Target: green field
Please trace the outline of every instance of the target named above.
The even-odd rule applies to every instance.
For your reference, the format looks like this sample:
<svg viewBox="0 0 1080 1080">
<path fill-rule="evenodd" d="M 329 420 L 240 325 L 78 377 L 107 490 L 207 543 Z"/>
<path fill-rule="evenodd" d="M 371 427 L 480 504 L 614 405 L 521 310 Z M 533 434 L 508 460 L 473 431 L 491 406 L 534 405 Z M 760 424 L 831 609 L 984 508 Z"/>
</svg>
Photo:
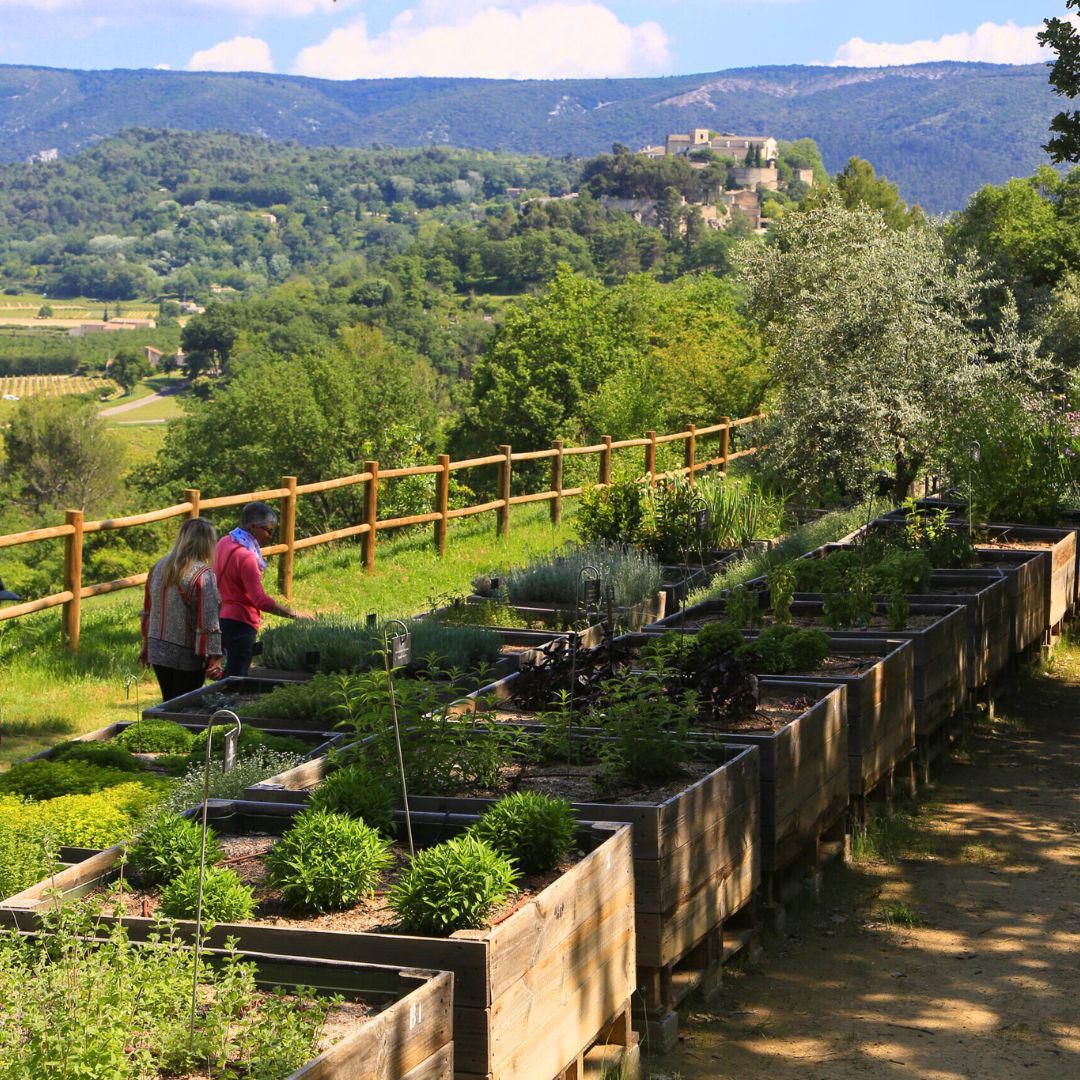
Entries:
<svg viewBox="0 0 1080 1080">
<path fill-rule="evenodd" d="M 0 624 L 0 766 L 32 754 L 70 733 L 87 731 L 135 715 L 136 705 L 159 700 L 156 683 L 137 668 L 138 616 L 142 600 L 141 590 L 131 590 L 83 602 L 80 652 L 73 656 L 60 643 L 60 611 L 54 610 Z M 510 536 L 504 541 L 496 538 L 494 514 L 482 514 L 451 526 L 447 555 L 440 560 L 433 550 L 431 530 L 427 528 L 379 542 L 375 571 L 369 575 L 362 568 L 358 544 L 344 544 L 316 550 L 297 558 L 294 603 L 301 609 L 352 614 L 408 615 L 424 610 L 440 598 L 467 593 L 473 576 L 528 561 L 532 556 L 574 538 L 570 513 L 562 529 L 552 529 L 544 506 L 516 509 Z M 276 569 L 272 564 L 266 579 L 268 591 L 276 590 Z"/>
<path fill-rule="evenodd" d="M 111 315 L 134 318 L 154 318 L 158 312 L 157 304 L 149 300 L 121 301 L 118 308 L 117 301 L 105 301 L 84 297 L 53 299 L 35 293 L 22 293 L 16 295 L 0 294 L 0 324 L 5 318 L 14 319 L 36 318 L 41 307 L 46 304 L 50 306 L 56 319 L 100 319 L 106 307 Z M 48 326 L 48 320 L 42 320 L 42 326 Z"/>
</svg>

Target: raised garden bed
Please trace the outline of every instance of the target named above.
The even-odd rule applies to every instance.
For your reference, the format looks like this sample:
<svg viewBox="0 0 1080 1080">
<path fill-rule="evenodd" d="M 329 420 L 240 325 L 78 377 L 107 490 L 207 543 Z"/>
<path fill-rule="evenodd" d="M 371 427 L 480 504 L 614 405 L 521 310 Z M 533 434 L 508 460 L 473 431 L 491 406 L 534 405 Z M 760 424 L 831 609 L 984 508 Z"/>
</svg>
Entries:
<svg viewBox="0 0 1080 1080">
<path fill-rule="evenodd" d="M 795 601 L 792 606 L 793 624 L 820 628 L 834 640 L 865 641 L 878 639 L 910 640 L 914 647 L 914 696 L 916 720 L 916 737 L 927 736 L 965 707 L 967 692 L 968 643 L 966 612 L 962 607 L 912 603 L 907 628 L 899 631 L 891 629 L 885 605 L 877 605 L 877 613 L 866 628 L 835 631 L 828 627 L 823 616 L 823 604 L 817 601 Z M 649 630 L 690 629 L 723 620 L 726 611 L 723 598 L 710 598 L 686 610 L 678 616 L 658 622 Z"/>
<path fill-rule="evenodd" d="M 490 599 L 472 595 L 424 613 L 419 618 L 452 623 L 456 625 L 479 625 L 498 635 L 507 651 L 522 651 L 542 646 L 554 639 L 565 639 L 576 633 L 582 642 L 592 644 L 602 632 L 598 624 L 574 627 L 573 621 L 564 613 L 545 608 L 532 608 L 495 602 Z M 504 626 L 498 621 L 503 614 L 510 616 Z M 471 622 L 470 615 L 475 612 L 476 622 Z"/>
<path fill-rule="evenodd" d="M 613 607 L 609 613 L 606 604 L 601 604 L 599 615 L 621 629 L 636 630 L 651 622 L 663 617 L 667 609 L 667 593 L 662 590 L 647 599 L 627 607 Z M 513 605 L 516 610 L 527 616 L 552 620 L 579 621 L 584 616 L 580 606 L 572 604 L 558 604 L 537 600 Z M 491 598 L 473 594 L 466 598 L 469 603 L 490 602 Z M 511 672 L 500 671 L 499 677 Z"/>
<path fill-rule="evenodd" d="M 601 822 L 581 825 L 577 844 L 585 854 L 551 881 L 537 883 L 533 895 L 497 915 L 493 925 L 440 938 L 392 932 L 385 925 L 364 930 L 339 928 L 334 917 L 273 918 L 216 925 L 208 936 L 215 947 L 233 937 L 242 949 L 282 956 L 337 960 L 453 972 L 454 980 L 454 1076 L 551 1080 L 597 1041 L 631 1041 L 626 1021 L 634 969 L 633 876 L 629 827 Z M 0 920 L 27 930 L 35 912 L 48 903 L 69 902 L 104 888 L 117 877 L 123 848 L 111 848 L 0 904 Z M 211 823 L 221 838 L 280 836 L 300 809 L 296 806 L 215 801 L 210 804 Z M 476 819 L 413 813 L 413 830 L 420 844 L 442 841 Z M 140 915 L 123 915 L 132 938 L 144 939 L 154 932 L 154 920 Z M 190 936 L 194 924 L 180 919 L 177 932 Z M 114 917 L 103 917 L 102 926 L 109 926 Z"/>
</svg>

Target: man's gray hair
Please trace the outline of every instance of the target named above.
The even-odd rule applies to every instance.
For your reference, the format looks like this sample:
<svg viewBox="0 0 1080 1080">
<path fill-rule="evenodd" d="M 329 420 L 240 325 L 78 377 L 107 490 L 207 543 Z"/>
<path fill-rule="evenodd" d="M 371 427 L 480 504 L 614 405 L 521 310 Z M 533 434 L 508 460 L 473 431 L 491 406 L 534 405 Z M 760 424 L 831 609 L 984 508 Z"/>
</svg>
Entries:
<svg viewBox="0 0 1080 1080">
<path fill-rule="evenodd" d="M 241 527 L 246 529 L 252 526 L 272 528 L 276 526 L 278 521 L 278 514 L 271 506 L 264 502 L 257 501 L 246 504 L 243 508 L 240 521 Z"/>
</svg>

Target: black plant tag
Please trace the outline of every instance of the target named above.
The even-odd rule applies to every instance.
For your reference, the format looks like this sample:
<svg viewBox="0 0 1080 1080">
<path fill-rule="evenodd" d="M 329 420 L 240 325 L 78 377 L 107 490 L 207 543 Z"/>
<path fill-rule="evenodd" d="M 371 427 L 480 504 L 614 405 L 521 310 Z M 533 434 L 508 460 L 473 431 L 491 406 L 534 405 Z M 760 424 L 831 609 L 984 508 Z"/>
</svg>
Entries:
<svg viewBox="0 0 1080 1080">
<path fill-rule="evenodd" d="M 411 646 L 411 638 L 407 635 L 395 635 L 390 638 L 391 661 L 393 667 L 406 667 L 412 660 Z"/>
<path fill-rule="evenodd" d="M 227 774 L 235 768 L 237 759 L 238 743 L 240 732 L 239 728 L 232 728 L 225 736 L 223 766 L 223 774 Z"/>
</svg>

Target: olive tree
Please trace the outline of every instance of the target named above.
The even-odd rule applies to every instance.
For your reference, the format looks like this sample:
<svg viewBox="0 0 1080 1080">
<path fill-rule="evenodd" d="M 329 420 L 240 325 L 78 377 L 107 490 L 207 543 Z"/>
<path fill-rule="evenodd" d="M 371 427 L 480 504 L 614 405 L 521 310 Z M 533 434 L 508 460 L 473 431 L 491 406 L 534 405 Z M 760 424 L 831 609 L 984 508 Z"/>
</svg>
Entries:
<svg viewBox="0 0 1080 1080">
<path fill-rule="evenodd" d="M 771 389 L 770 455 L 778 470 L 805 494 L 829 492 L 848 497 L 867 492 L 876 473 L 888 472 L 894 497 L 901 500 L 922 470 L 933 465 L 955 401 L 970 392 L 977 380 L 981 343 L 973 328 L 982 283 L 970 263 L 954 263 L 948 258 L 937 230 L 921 224 L 900 232 L 890 227 L 880 213 L 861 205 L 848 209 L 835 194 L 812 209 L 788 215 L 777 225 L 771 245 L 744 244 L 737 257 L 747 283 L 749 308 L 769 346 Z"/>
</svg>

